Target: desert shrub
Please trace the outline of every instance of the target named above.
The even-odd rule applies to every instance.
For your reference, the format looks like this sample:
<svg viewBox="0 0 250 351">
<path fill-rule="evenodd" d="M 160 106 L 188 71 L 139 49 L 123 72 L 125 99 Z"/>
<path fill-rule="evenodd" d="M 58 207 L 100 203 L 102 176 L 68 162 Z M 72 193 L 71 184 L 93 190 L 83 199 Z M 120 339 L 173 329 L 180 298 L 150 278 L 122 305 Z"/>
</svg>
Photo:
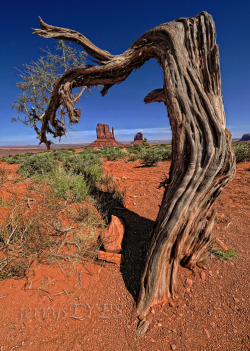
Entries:
<svg viewBox="0 0 250 351">
<path fill-rule="evenodd" d="M 140 156 L 141 162 L 146 166 L 152 166 L 156 164 L 157 163 L 162 160 L 162 156 L 160 152 L 156 151 L 158 150 L 154 148 L 148 148 L 150 149 L 143 150 L 141 151 Z"/>
<path fill-rule="evenodd" d="M 171 154 L 172 150 L 171 149 L 171 145 L 166 144 L 166 145 L 164 144 L 162 145 L 158 145 L 154 147 L 155 151 L 160 155 L 161 155 L 162 160 L 167 160 L 171 158 Z"/>
<path fill-rule="evenodd" d="M 84 147 L 84 148 L 80 153 L 82 152 L 86 154 L 93 154 L 97 153 L 95 149 L 91 147 Z"/>
<path fill-rule="evenodd" d="M 147 143 L 147 139 L 145 136 L 142 143 L 143 147 L 146 147 L 150 145 Z"/>
<path fill-rule="evenodd" d="M 124 205 L 125 201 L 126 190 L 120 190 L 119 187 L 115 181 L 115 180 L 112 175 L 106 174 L 105 173 L 99 183 L 99 185 L 103 191 L 109 194 L 115 200 Z"/>
<path fill-rule="evenodd" d="M 78 175 L 82 175 L 84 181 L 91 187 L 95 186 L 97 182 L 101 179 L 103 171 L 101 166 L 102 164 L 100 158 L 97 154 L 93 153 L 79 153 L 74 157 L 69 160 L 67 160 L 64 164 L 65 169 L 71 173 L 72 174 Z"/>
<path fill-rule="evenodd" d="M 133 147 L 133 152 L 140 151 L 143 149 L 143 145 L 138 144 L 134 144 Z"/>
<path fill-rule="evenodd" d="M 100 154 L 102 158 L 106 158 L 108 161 L 112 161 L 118 159 L 124 159 L 126 156 L 127 155 L 126 152 L 121 149 L 117 148 L 109 147 L 104 147 L 100 149 Z"/>
<path fill-rule="evenodd" d="M 52 181 L 50 185 L 53 192 L 56 196 L 65 200 L 70 203 L 79 202 L 85 200 L 89 195 L 89 188 L 84 178 L 81 174 L 66 173 L 64 169 L 60 168 L 53 174 Z"/>
<path fill-rule="evenodd" d="M 5 182 L 7 178 L 7 173 L 5 168 L 1 166 L 0 167 L 0 184 Z"/>
<path fill-rule="evenodd" d="M 128 157 L 128 161 L 132 161 L 132 162 L 137 160 L 138 159 L 138 155 L 131 153 L 130 153 Z"/>
<path fill-rule="evenodd" d="M 216 258 L 222 259 L 225 260 L 230 260 L 232 258 L 236 257 L 237 255 L 236 251 L 233 249 L 229 249 L 225 251 L 219 250 L 219 249 L 217 250 L 213 250 L 212 252 Z"/>
<path fill-rule="evenodd" d="M 50 263 L 56 261 L 77 262 L 83 258 L 88 257 L 95 259 L 97 256 L 97 250 L 100 245 L 97 239 L 97 232 L 104 227 L 105 223 L 91 201 L 77 204 L 73 206 L 68 206 L 68 202 L 58 200 L 51 188 L 42 186 L 37 183 L 37 190 L 40 195 L 33 204 L 29 208 L 25 199 L 17 203 L 7 216 L 0 216 L 0 279 L 4 279 L 14 277 L 24 277 L 33 261 L 36 260 Z M 68 199 L 73 199 L 71 190 Z M 63 174 L 63 169 L 61 168 L 59 176 Z M 82 190 L 82 181 L 78 183 Z M 78 193 L 79 187 L 73 187 Z M 68 224 L 73 224 L 77 222 L 77 226 Z"/>
<path fill-rule="evenodd" d="M 45 227 L 49 222 L 47 217 L 48 211 L 28 211 L 27 204 L 23 202 L 19 202 L 6 218 L 1 222 L 0 231 L 0 279 L 4 279 L 14 277 L 23 277 L 28 269 L 33 260 L 43 256 L 44 252 L 52 246 L 52 239 Z"/>
<path fill-rule="evenodd" d="M 134 149 L 133 146 L 130 145 L 126 147 L 126 150 L 130 153 L 132 153 Z"/>
<path fill-rule="evenodd" d="M 243 141 L 236 143 L 233 147 L 235 153 L 236 159 L 237 164 L 239 162 L 246 161 L 250 160 L 250 148 L 247 142 Z"/>
<path fill-rule="evenodd" d="M 7 163 L 10 164 L 17 164 L 21 163 L 25 160 L 29 158 L 31 156 L 35 154 L 29 153 L 26 154 L 20 154 L 5 156 L 2 157 L 2 161 Z"/>
<path fill-rule="evenodd" d="M 24 176 L 27 177 L 38 177 L 43 176 L 47 177 L 51 175 L 55 171 L 58 166 L 58 162 L 56 162 L 50 154 L 35 155 L 33 154 L 23 160 L 19 168 L 19 173 Z"/>
<path fill-rule="evenodd" d="M 54 159 L 59 161 L 64 162 L 70 158 L 74 153 L 74 151 L 67 149 L 68 150 L 64 150 L 54 151 L 52 152 L 51 155 Z"/>
</svg>

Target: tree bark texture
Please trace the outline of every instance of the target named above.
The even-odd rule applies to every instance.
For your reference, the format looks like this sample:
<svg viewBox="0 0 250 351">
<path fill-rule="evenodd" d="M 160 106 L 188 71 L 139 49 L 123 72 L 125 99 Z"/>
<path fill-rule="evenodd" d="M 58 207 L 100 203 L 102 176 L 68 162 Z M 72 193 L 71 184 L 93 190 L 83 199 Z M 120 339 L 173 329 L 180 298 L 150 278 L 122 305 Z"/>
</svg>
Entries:
<svg viewBox="0 0 250 351">
<path fill-rule="evenodd" d="M 102 95 L 106 94 L 111 86 L 125 80 L 132 71 L 138 68 L 151 58 L 156 58 L 163 70 L 164 84 L 162 88 L 154 90 L 145 97 L 145 103 L 162 102 L 166 105 L 172 130 L 172 162 L 169 178 L 166 183 L 164 194 L 155 226 L 150 248 L 148 252 L 137 303 L 137 313 L 141 319 L 146 316 L 151 306 L 157 303 L 163 302 L 174 296 L 176 288 L 178 264 L 191 268 L 207 257 L 212 240 L 212 231 L 215 215 L 212 205 L 228 182 L 235 176 L 235 158 L 231 148 L 231 133 L 226 129 L 224 109 L 221 92 L 220 63 L 214 21 L 208 13 L 204 12 L 192 18 L 183 18 L 163 24 L 145 33 L 123 54 L 115 56 L 106 51 L 99 49 L 80 33 L 71 30 L 48 25 L 40 20 L 41 29 L 35 29 L 34 33 L 47 38 L 54 38 L 75 41 L 97 60 L 97 65 L 72 70 L 66 73 L 57 81 L 43 122 L 42 137 L 46 137 L 45 133 L 49 123 L 53 128 L 57 128 L 55 114 L 61 103 L 67 108 L 70 121 L 77 122 L 79 118 L 74 108 L 71 94 L 73 88 L 83 86 L 103 85 Z"/>
</svg>

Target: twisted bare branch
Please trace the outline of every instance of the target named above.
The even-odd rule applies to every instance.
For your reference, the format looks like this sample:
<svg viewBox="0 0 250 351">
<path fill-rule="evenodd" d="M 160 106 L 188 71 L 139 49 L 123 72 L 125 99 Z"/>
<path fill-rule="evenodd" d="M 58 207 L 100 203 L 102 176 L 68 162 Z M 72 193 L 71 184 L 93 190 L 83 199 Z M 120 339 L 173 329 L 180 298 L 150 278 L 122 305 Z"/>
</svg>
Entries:
<svg viewBox="0 0 250 351">
<path fill-rule="evenodd" d="M 127 50 L 121 55 L 113 56 L 97 48 L 79 33 L 66 29 L 41 24 L 42 29 L 33 31 L 40 36 L 68 39 L 80 43 L 94 58 L 102 60 L 99 65 L 71 70 L 63 75 L 56 83 L 50 102 L 45 114 L 42 138 L 45 137 L 48 122 L 54 127 L 56 110 L 62 104 L 66 107 L 71 122 L 77 122 L 79 118 L 74 108 L 71 93 L 73 88 L 83 86 L 104 85 L 102 92 L 104 96 L 112 86 L 125 80 L 131 72 L 153 57 L 157 59 L 163 70 L 164 78 L 164 89 L 157 89 L 145 96 L 145 103 L 162 102 L 166 105 L 173 135 L 172 144 L 172 163 L 169 177 L 156 223 L 141 282 L 141 286 L 137 304 L 138 315 L 142 318 L 146 316 L 151 306 L 173 296 L 176 289 L 178 264 L 191 268 L 199 261 L 207 257 L 212 237 L 211 232 L 215 216 L 212 205 L 228 182 L 232 179 L 235 173 L 235 160 L 231 147 L 231 135 L 225 128 L 225 115 L 221 92 L 219 52 L 216 42 L 215 26 L 212 17 L 205 11 L 194 17 L 181 19 L 160 25 L 144 34 Z"/>
</svg>

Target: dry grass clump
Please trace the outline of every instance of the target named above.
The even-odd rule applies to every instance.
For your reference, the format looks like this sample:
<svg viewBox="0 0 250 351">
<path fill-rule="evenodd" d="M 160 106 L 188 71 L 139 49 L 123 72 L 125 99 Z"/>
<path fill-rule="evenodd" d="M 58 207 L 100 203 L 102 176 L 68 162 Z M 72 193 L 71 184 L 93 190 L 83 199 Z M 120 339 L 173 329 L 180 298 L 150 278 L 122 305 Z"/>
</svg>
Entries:
<svg viewBox="0 0 250 351">
<path fill-rule="evenodd" d="M 32 263 L 35 261 L 55 262 L 59 260 L 75 263 L 87 258 L 96 259 L 100 244 L 98 238 L 100 231 L 104 229 L 107 217 L 114 207 L 124 206 L 125 191 L 121 191 L 112 176 L 104 175 L 99 155 L 91 150 L 87 150 L 75 155 L 71 152 L 50 153 L 34 155 L 25 155 L 5 160 L 12 163 L 20 162 L 19 174 L 30 179 L 22 179 L 22 184 L 12 187 L 16 180 L 12 179 L 12 185 L 5 186 L 5 193 L 0 200 L 0 206 L 3 210 L 0 219 L 0 279 L 24 276 Z M 3 166 L 0 170 L 0 180 L 6 182 L 6 172 Z M 21 177 L 17 173 L 16 177 Z"/>
<path fill-rule="evenodd" d="M 0 237 L 0 279 L 4 279 L 12 277 L 23 277 L 26 273 L 33 261 L 38 261 L 53 262 L 56 260 L 64 260 L 68 262 L 74 263 L 87 257 L 94 259 L 97 255 L 97 251 L 99 247 L 98 238 L 98 233 L 105 223 L 92 205 L 80 205 L 74 208 L 69 203 L 59 200 L 51 190 L 51 189 L 43 185 L 30 186 L 33 192 L 26 198 L 24 198 L 14 206 L 8 206 L 9 213 L 1 218 Z M 36 197 L 31 197 L 34 193 L 34 187 L 37 192 Z"/>
</svg>

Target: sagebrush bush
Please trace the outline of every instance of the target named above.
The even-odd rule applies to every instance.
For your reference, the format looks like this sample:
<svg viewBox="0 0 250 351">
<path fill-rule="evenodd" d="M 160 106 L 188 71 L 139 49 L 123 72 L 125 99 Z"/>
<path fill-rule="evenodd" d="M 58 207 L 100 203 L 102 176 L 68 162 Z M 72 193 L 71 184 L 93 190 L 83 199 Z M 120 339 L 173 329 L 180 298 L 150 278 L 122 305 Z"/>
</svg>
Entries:
<svg viewBox="0 0 250 351">
<path fill-rule="evenodd" d="M 65 200 L 70 203 L 79 202 L 85 200 L 89 195 L 89 188 L 84 178 L 81 174 L 66 173 L 64 169 L 60 168 L 53 175 L 52 181 L 50 185 L 53 192 L 56 196 Z"/>
<path fill-rule="evenodd" d="M 2 161 L 7 163 L 10 164 L 17 164 L 21 163 L 26 159 L 28 159 L 31 155 L 35 155 L 31 153 L 26 153 L 28 154 L 20 154 L 5 156 L 2 157 Z"/>
<path fill-rule="evenodd" d="M 141 162 L 146 166 L 152 166 L 156 164 L 157 163 L 162 160 L 162 156 L 160 152 L 159 152 L 154 148 L 148 148 L 150 149 L 143 150 L 141 151 L 140 156 Z"/>
<path fill-rule="evenodd" d="M 124 159 L 126 156 L 127 155 L 126 152 L 118 147 L 119 148 L 108 147 L 104 147 L 100 149 L 100 154 L 102 158 L 106 158 L 108 161 L 112 161 L 118 159 Z"/>
<path fill-rule="evenodd" d="M 79 153 L 74 157 L 69 160 L 67 160 L 64 164 L 65 169 L 72 173 L 70 174 L 82 175 L 84 180 L 90 187 L 96 186 L 97 182 L 101 179 L 103 172 L 102 168 L 102 164 L 100 158 L 97 154 L 93 153 Z"/>
<path fill-rule="evenodd" d="M 236 159 L 237 164 L 239 162 L 246 161 L 250 160 L 250 147 L 248 143 L 244 141 L 242 141 L 237 143 L 233 146 L 233 148 L 235 153 Z"/>
<path fill-rule="evenodd" d="M 72 150 L 68 149 L 67 150 L 63 150 L 55 151 L 51 152 L 51 156 L 55 159 L 59 161 L 64 162 L 69 159 L 70 159 L 70 158 L 74 153 L 73 148 Z"/>
<path fill-rule="evenodd" d="M 143 149 L 143 145 L 139 144 L 135 144 L 132 146 L 134 151 L 141 151 Z"/>
<path fill-rule="evenodd" d="M 136 161 L 138 159 L 138 155 L 131 153 L 130 152 L 128 159 L 130 161 Z"/>
<path fill-rule="evenodd" d="M 172 150 L 171 145 L 167 144 L 159 144 L 161 145 L 156 145 L 154 148 L 157 154 L 161 155 L 162 160 L 167 160 L 171 158 L 171 156 Z"/>
<path fill-rule="evenodd" d="M 58 166 L 58 161 L 54 160 L 51 154 L 45 154 L 35 155 L 33 154 L 23 160 L 19 168 L 19 173 L 24 176 L 27 177 L 37 177 L 44 176 L 48 177 L 50 174 L 54 173 L 56 169 Z"/>
</svg>

